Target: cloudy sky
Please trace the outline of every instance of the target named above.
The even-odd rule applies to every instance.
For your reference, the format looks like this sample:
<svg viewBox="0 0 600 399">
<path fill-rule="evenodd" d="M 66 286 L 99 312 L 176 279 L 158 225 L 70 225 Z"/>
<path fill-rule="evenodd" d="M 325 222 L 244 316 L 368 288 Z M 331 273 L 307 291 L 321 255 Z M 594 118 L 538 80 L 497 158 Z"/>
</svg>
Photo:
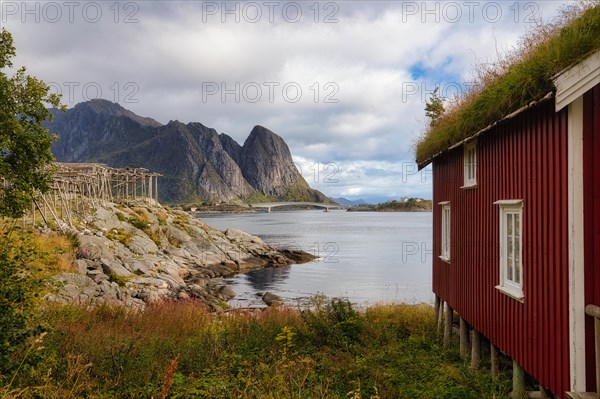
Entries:
<svg viewBox="0 0 600 399">
<path fill-rule="evenodd" d="M 495 60 L 498 54 L 510 49 L 537 19 L 550 20 L 560 7 L 572 3 L 564 1 L 335 1 L 116 1 L 0 1 L 0 23 L 13 33 L 17 49 L 16 66 L 26 65 L 30 73 L 44 80 L 63 95 L 63 101 L 69 108 L 84 100 L 100 97 L 117 102 L 138 114 L 166 123 L 170 120 L 197 121 L 230 135 L 242 144 L 254 125 L 261 124 L 285 138 L 299 168 L 309 183 L 330 196 L 372 200 L 410 196 L 431 197 L 431 171 L 416 172 L 413 150 L 415 141 L 426 124 L 423 108 L 430 92 L 439 84 L 442 94 L 449 97 L 470 86 L 472 65 Z"/>
</svg>

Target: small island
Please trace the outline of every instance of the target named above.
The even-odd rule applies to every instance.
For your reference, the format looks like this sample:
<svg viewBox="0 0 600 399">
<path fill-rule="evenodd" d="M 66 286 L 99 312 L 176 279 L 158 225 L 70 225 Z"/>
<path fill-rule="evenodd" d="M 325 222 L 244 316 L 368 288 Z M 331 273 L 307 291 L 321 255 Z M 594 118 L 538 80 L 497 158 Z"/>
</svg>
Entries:
<svg viewBox="0 0 600 399">
<path fill-rule="evenodd" d="M 403 198 L 399 200 L 393 200 L 378 204 L 362 204 L 350 207 L 346 210 L 349 212 L 432 212 L 432 200 L 428 200 L 419 198 Z"/>
</svg>

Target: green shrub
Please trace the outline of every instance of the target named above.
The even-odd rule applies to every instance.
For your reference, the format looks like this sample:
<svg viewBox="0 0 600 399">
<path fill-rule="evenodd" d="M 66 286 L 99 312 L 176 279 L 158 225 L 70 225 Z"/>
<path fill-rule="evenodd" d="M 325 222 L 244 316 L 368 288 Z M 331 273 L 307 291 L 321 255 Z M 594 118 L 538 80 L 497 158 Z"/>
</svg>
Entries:
<svg viewBox="0 0 600 399">
<path fill-rule="evenodd" d="M 114 229 L 110 231 L 109 231 L 106 236 L 111 240 L 120 241 L 123 245 L 127 245 L 126 246 L 130 244 L 133 237 L 133 233 L 125 231 L 124 229 Z"/>
<path fill-rule="evenodd" d="M 148 214 L 142 208 L 137 208 L 133 214 L 128 218 L 128 222 L 135 227 L 142 230 L 145 230 L 149 228 L 151 224 Z"/>
<path fill-rule="evenodd" d="M 323 306 L 318 306 L 314 309 L 304 310 L 301 314 L 306 327 L 306 331 L 315 343 L 321 345 L 329 345 L 347 348 L 352 344 L 359 342 L 360 333 L 363 327 L 364 317 L 354 309 L 348 300 L 338 299 L 334 299 Z"/>
<path fill-rule="evenodd" d="M 41 332 L 40 327 L 32 326 L 32 313 L 31 309 L 33 298 L 38 288 L 35 280 L 28 278 L 27 265 L 34 260 L 37 255 L 37 250 L 33 243 L 31 234 L 18 228 L 1 226 L 0 231 L 0 363 L 0 377 L 10 375 L 16 371 L 20 363 L 26 360 L 30 362 L 30 358 L 18 357 L 25 351 L 28 338 Z"/>
</svg>

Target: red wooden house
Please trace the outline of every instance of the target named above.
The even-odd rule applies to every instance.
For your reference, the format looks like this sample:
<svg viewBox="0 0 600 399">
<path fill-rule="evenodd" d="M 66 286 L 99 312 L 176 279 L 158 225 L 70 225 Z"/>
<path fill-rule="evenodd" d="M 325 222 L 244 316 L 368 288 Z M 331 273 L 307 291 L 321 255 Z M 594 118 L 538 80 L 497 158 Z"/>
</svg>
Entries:
<svg viewBox="0 0 600 399">
<path fill-rule="evenodd" d="M 598 398 L 597 394 L 579 395 L 567 392 L 597 392 L 594 335 L 594 318 L 586 313 L 586 305 L 600 306 L 600 50 L 590 52 L 552 79 L 553 91 L 480 130 L 471 132 L 427 159 L 418 159 L 420 167 L 433 164 L 433 288 L 437 302 L 456 312 L 477 333 L 487 337 L 494 350 L 498 349 L 513 360 L 516 365 L 536 379 L 540 385 L 558 397 L 583 397 Z M 593 307 L 588 307 L 588 313 L 594 313 Z"/>
</svg>

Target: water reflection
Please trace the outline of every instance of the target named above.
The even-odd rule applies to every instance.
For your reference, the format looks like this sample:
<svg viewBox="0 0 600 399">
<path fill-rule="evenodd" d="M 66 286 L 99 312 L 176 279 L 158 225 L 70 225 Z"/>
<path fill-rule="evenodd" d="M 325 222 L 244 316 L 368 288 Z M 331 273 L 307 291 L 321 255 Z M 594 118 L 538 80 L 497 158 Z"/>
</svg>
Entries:
<svg viewBox="0 0 600 399">
<path fill-rule="evenodd" d="M 293 212 L 274 212 L 270 214 L 226 215 L 216 215 L 203 220 L 222 231 L 232 226 L 262 238 L 267 243 L 292 249 L 302 249 L 319 257 L 318 261 L 277 269 L 265 269 L 233 277 L 226 282 L 232 284 L 237 294 L 236 298 L 230 303 L 234 306 L 265 306 L 256 293 L 270 291 L 278 295 L 291 304 L 320 292 L 330 297 L 344 297 L 355 303 L 365 304 L 383 301 L 432 303 L 431 282 L 431 259 L 432 249 L 431 213 L 360 213 L 309 211 Z"/>
<path fill-rule="evenodd" d="M 254 271 L 246 273 L 245 276 L 246 281 L 251 285 L 254 290 L 261 291 L 270 290 L 272 289 L 289 277 L 290 267 L 276 268 L 271 268 Z"/>
</svg>

